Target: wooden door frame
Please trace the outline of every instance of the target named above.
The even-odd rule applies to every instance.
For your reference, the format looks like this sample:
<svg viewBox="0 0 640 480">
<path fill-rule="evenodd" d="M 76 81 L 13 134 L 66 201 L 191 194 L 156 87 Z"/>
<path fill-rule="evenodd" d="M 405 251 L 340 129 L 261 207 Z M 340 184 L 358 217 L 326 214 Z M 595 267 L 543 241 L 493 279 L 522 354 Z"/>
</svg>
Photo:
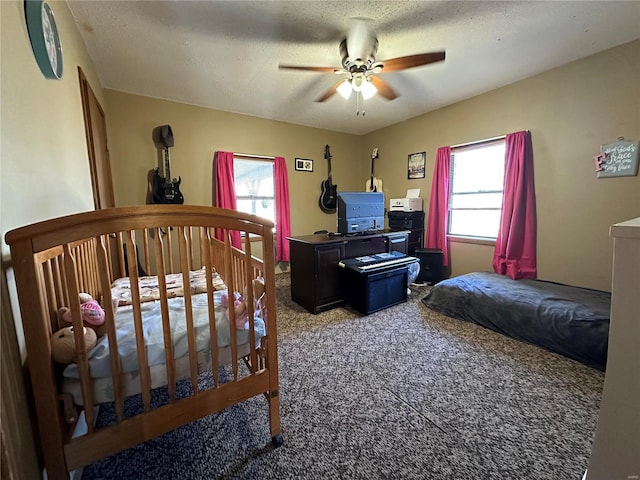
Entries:
<svg viewBox="0 0 640 480">
<path fill-rule="evenodd" d="M 95 100 L 95 102 L 103 118 L 106 119 L 104 112 L 88 81 L 81 68 L 78 66 L 79 83 L 80 87 L 83 111 L 83 115 L 85 128 L 85 137 L 87 145 L 88 155 L 94 202 L 94 207 L 96 210 L 109 207 L 103 201 L 105 192 L 100 192 L 100 183 L 98 178 L 98 174 L 96 147 L 92 128 L 93 125 L 90 108 L 90 94 Z M 115 204 L 115 198 L 113 188 L 113 181 L 111 173 L 111 166 L 107 148 L 103 167 L 108 172 L 108 176 L 106 188 L 109 189 L 109 193 Z M 105 143 L 107 139 L 106 131 L 104 131 Z"/>
</svg>

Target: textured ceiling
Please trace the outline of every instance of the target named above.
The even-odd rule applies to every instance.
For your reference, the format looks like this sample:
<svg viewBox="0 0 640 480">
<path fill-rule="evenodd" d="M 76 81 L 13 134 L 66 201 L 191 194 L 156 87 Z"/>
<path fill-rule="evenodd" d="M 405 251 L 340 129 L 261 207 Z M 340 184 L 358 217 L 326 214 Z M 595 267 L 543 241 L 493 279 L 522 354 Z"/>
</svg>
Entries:
<svg viewBox="0 0 640 480">
<path fill-rule="evenodd" d="M 296 1 L 77 1 L 67 1 L 99 74 L 102 87 L 226 111 L 355 134 L 364 134 L 536 74 L 640 37 L 640 2 L 594 1 L 500 2 L 478 1 L 420 1 L 416 2 Z M 354 17 L 370 18 L 379 42 L 376 61 L 445 49 L 445 62 L 379 75 L 401 95 L 391 102 L 377 95 L 364 103 L 365 116 L 356 115 L 355 95 L 346 100 L 336 94 L 323 104 L 314 101 L 340 78 L 332 73 L 278 70 L 278 64 L 339 67 L 341 60 L 338 47 Z"/>
</svg>

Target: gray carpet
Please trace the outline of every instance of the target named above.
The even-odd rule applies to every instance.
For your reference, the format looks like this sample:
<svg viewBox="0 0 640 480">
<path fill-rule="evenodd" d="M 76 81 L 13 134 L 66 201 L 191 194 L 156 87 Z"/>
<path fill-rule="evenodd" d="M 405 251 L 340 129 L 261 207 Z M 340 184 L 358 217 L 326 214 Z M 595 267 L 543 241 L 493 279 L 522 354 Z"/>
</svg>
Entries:
<svg viewBox="0 0 640 480">
<path fill-rule="evenodd" d="M 277 276 L 282 429 L 286 444 L 274 450 L 270 444 L 266 400 L 260 396 L 86 467 L 82 479 L 212 479 L 217 478 L 278 479 L 476 479 L 579 480 L 587 467 L 604 378 L 604 373 L 534 346 L 514 340 L 478 326 L 436 314 L 420 303 L 426 290 L 414 289 L 408 302 L 364 317 L 341 307 L 315 316 L 291 301 L 288 274 Z M 110 408 L 102 408 L 100 422 L 109 422 Z M 155 396 L 161 403 L 166 392 L 158 391 Z M 206 384 L 211 379 L 204 375 L 200 380 Z M 135 409 L 135 401 L 126 408 Z"/>
</svg>

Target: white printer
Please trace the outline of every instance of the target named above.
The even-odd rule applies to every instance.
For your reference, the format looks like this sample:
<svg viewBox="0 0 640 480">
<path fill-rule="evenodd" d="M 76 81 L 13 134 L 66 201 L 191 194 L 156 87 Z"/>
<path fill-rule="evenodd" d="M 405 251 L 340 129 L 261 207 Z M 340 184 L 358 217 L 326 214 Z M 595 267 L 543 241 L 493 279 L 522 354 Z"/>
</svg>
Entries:
<svg viewBox="0 0 640 480">
<path fill-rule="evenodd" d="M 423 199 L 419 197 L 420 189 L 408 189 L 405 198 L 394 198 L 390 199 L 390 203 L 389 208 L 390 211 L 402 211 L 406 212 L 421 211 L 423 210 Z"/>
</svg>

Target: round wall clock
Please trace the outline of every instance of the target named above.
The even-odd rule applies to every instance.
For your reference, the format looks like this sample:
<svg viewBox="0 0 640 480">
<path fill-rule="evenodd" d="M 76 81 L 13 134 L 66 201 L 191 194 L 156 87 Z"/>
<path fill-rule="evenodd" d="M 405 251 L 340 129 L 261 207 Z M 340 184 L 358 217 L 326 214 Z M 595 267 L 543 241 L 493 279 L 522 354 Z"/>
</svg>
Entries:
<svg viewBox="0 0 640 480">
<path fill-rule="evenodd" d="M 61 79 L 63 71 L 63 62 L 62 49 L 57 26 L 53 12 L 48 3 L 41 0 L 25 0 L 24 4 L 26 21 L 32 48 L 38 65 L 45 77 L 51 79 Z"/>
</svg>

